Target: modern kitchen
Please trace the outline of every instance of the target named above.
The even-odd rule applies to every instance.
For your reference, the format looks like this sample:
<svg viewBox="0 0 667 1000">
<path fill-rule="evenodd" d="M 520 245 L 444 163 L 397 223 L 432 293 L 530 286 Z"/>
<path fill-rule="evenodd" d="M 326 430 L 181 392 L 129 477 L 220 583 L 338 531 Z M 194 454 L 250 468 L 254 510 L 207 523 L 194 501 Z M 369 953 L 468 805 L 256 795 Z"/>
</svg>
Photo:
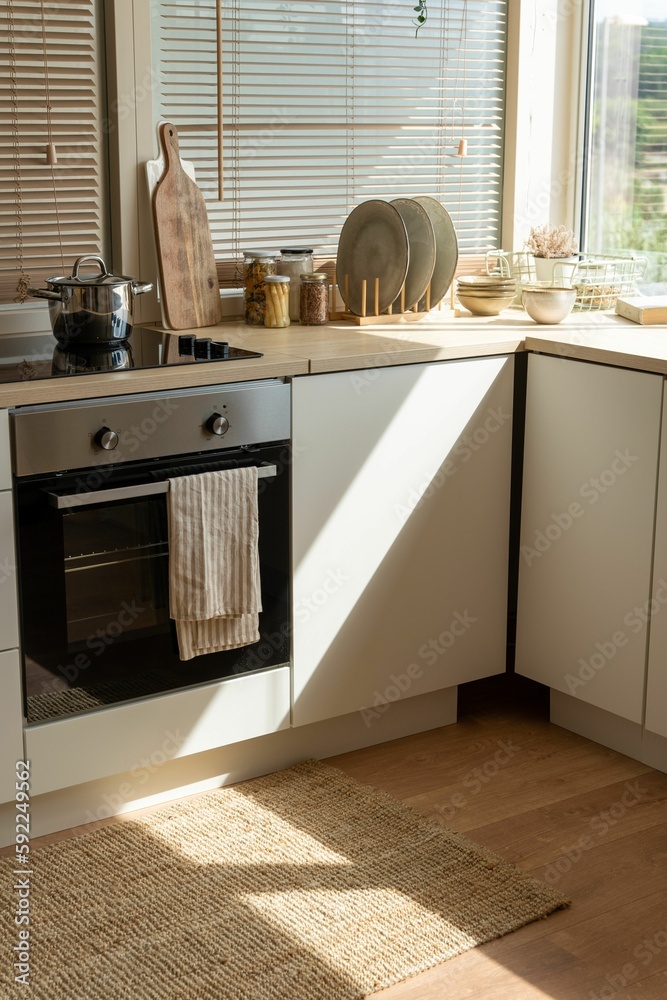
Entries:
<svg viewBox="0 0 667 1000">
<path fill-rule="evenodd" d="M 81 0 L 68 4 L 6 0 L 0 34 L 5 120 L 0 315 L 0 853 L 10 926 L 0 977 L 6 997 L 223 997 L 352 1000 L 363 997 L 659 998 L 667 989 L 666 845 L 667 799 L 667 245 L 664 169 L 667 20 L 658 0 L 644 0 L 631 16 L 617 0 L 470 0 L 289 5 L 238 0 Z"/>
</svg>

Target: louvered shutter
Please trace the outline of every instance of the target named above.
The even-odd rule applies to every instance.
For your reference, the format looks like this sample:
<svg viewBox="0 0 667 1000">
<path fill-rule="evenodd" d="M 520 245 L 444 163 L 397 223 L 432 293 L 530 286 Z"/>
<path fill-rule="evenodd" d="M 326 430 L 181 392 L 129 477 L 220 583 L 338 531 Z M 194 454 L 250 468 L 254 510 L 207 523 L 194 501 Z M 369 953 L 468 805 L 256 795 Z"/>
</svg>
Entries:
<svg viewBox="0 0 667 1000">
<path fill-rule="evenodd" d="M 21 261 L 32 285 L 40 285 L 44 279 L 64 272 L 70 273 L 74 258 L 86 253 L 100 253 L 104 247 L 106 206 L 103 196 L 103 146 L 100 79 L 101 51 L 97 9 L 95 0 L 79 0 L 65 4 L 44 3 L 45 33 L 53 140 L 56 145 L 58 162 L 53 169 L 46 163 L 47 119 L 41 4 L 22 0 L 1 0 L 0 5 L 0 113 L 2 120 L 0 135 L 0 303 L 16 300 Z M 58 219 L 63 239 L 62 254 L 58 233 Z"/>
</svg>

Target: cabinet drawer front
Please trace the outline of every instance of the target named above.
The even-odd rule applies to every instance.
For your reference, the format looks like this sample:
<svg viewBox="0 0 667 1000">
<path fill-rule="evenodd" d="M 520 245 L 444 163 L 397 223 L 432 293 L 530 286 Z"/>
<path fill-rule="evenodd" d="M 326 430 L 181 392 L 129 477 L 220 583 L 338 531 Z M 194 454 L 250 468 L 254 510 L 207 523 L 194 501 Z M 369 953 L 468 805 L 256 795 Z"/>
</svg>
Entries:
<svg viewBox="0 0 667 1000">
<path fill-rule="evenodd" d="M 21 697 L 20 663 L 18 650 L 13 649 L 0 652 L 0 703 L 2 707 L 3 719 L 0 729 L 0 803 L 14 800 L 16 776 L 15 765 L 23 756 L 22 704 Z"/>
<path fill-rule="evenodd" d="M 230 678 L 216 683 L 28 728 L 25 733 L 26 751 L 32 763 L 32 791 L 35 795 L 114 774 L 128 773 L 135 780 L 146 760 L 158 755 L 161 760 L 182 757 L 249 739 L 289 727 L 290 669 L 286 666 L 261 673 Z"/>
</svg>

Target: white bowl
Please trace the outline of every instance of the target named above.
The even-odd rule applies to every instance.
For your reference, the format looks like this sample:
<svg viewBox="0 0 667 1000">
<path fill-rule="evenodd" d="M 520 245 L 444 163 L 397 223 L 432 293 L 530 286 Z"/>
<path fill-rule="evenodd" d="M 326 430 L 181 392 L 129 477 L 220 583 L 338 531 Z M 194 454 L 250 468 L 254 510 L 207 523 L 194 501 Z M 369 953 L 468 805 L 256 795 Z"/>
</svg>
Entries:
<svg viewBox="0 0 667 1000">
<path fill-rule="evenodd" d="M 534 321 L 541 324 L 552 325 L 558 324 L 569 315 L 574 306 L 577 295 L 576 288 L 556 287 L 525 286 L 522 292 L 522 302 L 525 310 Z"/>
</svg>

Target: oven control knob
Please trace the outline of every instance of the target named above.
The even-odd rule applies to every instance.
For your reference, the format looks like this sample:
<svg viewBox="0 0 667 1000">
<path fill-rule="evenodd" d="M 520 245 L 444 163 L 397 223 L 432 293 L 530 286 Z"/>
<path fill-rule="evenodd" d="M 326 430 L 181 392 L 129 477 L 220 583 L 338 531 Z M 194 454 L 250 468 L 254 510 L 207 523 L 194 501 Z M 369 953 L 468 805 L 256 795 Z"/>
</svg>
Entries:
<svg viewBox="0 0 667 1000">
<path fill-rule="evenodd" d="M 206 429 L 211 433 L 222 436 L 229 430 L 229 421 L 226 417 L 216 412 L 206 421 Z"/>
<path fill-rule="evenodd" d="M 114 431 L 105 426 L 100 429 L 94 436 L 94 441 L 97 446 L 107 451 L 115 450 L 119 442 L 119 435 Z"/>
</svg>

